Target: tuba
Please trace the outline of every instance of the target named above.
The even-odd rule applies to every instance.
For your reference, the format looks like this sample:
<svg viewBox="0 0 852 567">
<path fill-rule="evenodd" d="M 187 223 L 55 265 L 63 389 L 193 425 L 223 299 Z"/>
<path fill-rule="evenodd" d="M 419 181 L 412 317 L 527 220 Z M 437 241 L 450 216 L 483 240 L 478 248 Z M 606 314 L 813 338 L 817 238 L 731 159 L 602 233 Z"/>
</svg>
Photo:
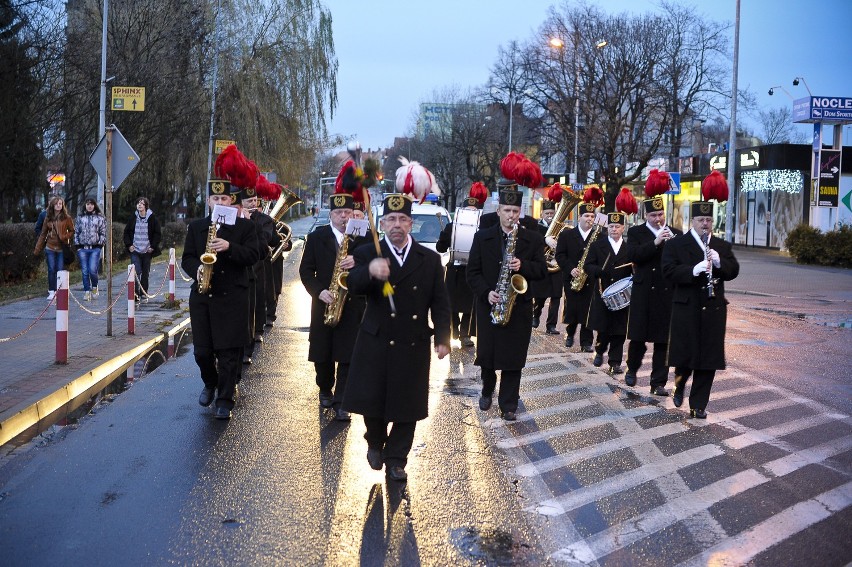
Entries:
<svg viewBox="0 0 852 567">
<path fill-rule="evenodd" d="M 348 253 L 349 236 L 345 235 L 339 248 L 329 286 L 329 291 L 333 297 L 333 301 L 325 306 L 324 324 L 331 327 L 335 327 L 339 323 L 348 292 L 347 283 L 348 272 L 341 269 L 341 263 Z"/>
<path fill-rule="evenodd" d="M 200 275 L 197 284 L 197 291 L 202 294 L 209 294 L 212 288 L 212 283 L 213 267 L 217 260 L 217 253 L 211 249 L 211 242 L 216 236 L 219 226 L 219 222 L 212 222 L 209 228 L 206 242 L 205 251 L 200 257 L 201 265 Z"/>
<path fill-rule="evenodd" d="M 275 249 L 271 251 L 271 261 L 276 261 L 281 255 L 287 247 L 292 237 L 292 230 L 290 226 L 280 220 L 284 213 L 293 206 L 302 202 L 297 195 L 285 187 L 281 187 L 281 194 L 277 201 L 268 214 L 272 217 L 275 222 L 275 229 L 281 240 L 279 244 Z"/>
<path fill-rule="evenodd" d="M 527 293 L 528 285 L 526 279 L 519 274 L 512 274 L 509 265 L 514 257 L 514 252 L 517 239 L 518 223 L 515 223 L 506 245 L 503 262 L 495 291 L 500 295 L 500 300 L 491 307 L 491 323 L 503 327 L 508 325 L 515 302 L 517 294 Z"/>
<path fill-rule="evenodd" d="M 558 238 L 559 234 L 565 227 L 564 222 L 567 218 L 569 214 L 583 199 L 581 194 L 562 187 L 562 196 L 553 219 L 544 237 Z M 560 271 L 559 266 L 555 259 L 555 249 L 547 246 L 545 252 L 545 256 L 548 272 L 553 273 Z"/>
</svg>

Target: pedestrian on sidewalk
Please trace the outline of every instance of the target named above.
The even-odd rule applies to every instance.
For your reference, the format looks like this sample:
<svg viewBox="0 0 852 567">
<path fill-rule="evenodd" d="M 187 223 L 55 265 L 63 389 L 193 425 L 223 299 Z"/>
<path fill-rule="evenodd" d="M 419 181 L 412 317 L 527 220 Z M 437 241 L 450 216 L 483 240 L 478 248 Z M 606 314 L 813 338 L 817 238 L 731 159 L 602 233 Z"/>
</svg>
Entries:
<svg viewBox="0 0 852 567">
<path fill-rule="evenodd" d="M 82 280 L 84 292 L 84 300 L 89 301 L 98 295 L 98 274 L 101 258 L 101 253 L 106 241 L 106 221 L 95 200 L 91 198 L 86 198 L 84 206 L 84 212 L 77 217 L 75 232 L 75 241 L 82 274 Z"/>
<path fill-rule="evenodd" d="M 48 211 L 35 247 L 34 254 L 38 256 L 44 249 L 48 272 L 48 300 L 54 299 L 57 283 L 57 273 L 65 268 L 63 253 L 63 244 L 71 244 L 71 240 L 74 236 L 74 222 L 65 205 L 64 199 L 60 197 L 55 197 L 49 202 Z"/>
<path fill-rule="evenodd" d="M 152 258 L 160 255 L 161 233 L 160 224 L 150 209 L 149 200 L 145 197 L 139 197 L 136 202 L 136 210 L 132 219 L 125 227 L 123 238 L 124 244 L 131 256 L 131 261 L 135 268 L 139 284 L 135 288 L 135 297 L 138 302 L 143 293 L 147 296 L 149 285 L 149 275 Z"/>
</svg>

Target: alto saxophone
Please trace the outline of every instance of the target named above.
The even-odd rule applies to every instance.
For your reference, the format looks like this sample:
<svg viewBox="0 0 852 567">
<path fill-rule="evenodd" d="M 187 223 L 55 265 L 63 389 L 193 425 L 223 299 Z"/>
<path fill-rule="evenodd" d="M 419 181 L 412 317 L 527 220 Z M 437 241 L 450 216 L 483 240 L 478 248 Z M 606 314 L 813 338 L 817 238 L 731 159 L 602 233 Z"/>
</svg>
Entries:
<svg viewBox="0 0 852 567">
<path fill-rule="evenodd" d="M 215 238 L 219 227 L 219 222 L 214 222 L 209 228 L 206 242 L 205 251 L 200 257 L 202 265 L 200 272 L 200 276 L 197 283 L 197 291 L 202 294 L 209 294 L 212 288 L 212 284 L 213 266 L 217 260 L 217 255 L 211 246 L 211 241 Z"/>
<path fill-rule="evenodd" d="M 514 223 L 504 253 L 504 258 L 497 284 L 496 291 L 500 298 L 491 308 L 491 323 L 500 326 L 505 326 L 509 323 L 517 295 L 526 293 L 528 286 L 526 279 L 519 274 L 512 274 L 509 266 L 514 258 L 514 252 L 517 239 L 518 223 Z"/>
<path fill-rule="evenodd" d="M 591 246 L 597 237 L 601 230 L 601 224 L 596 224 L 587 240 L 585 248 L 577 267 L 579 271 L 578 275 L 571 280 L 571 290 L 577 292 L 581 290 L 585 284 L 588 276 L 584 269 L 584 265 Z"/>
<path fill-rule="evenodd" d="M 348 292 L 347 283 L 348 272 L 341 268 L 341 264 L 347 255 L 348 251 L 349 237 L 345 235 L 339 248 L 329 287 L 329 291 L 333 298 L 332 302 L 326 305 L 324 317 L 324 324 L 331 327 L 335 327 L 339 323 Z"/>
</svg>

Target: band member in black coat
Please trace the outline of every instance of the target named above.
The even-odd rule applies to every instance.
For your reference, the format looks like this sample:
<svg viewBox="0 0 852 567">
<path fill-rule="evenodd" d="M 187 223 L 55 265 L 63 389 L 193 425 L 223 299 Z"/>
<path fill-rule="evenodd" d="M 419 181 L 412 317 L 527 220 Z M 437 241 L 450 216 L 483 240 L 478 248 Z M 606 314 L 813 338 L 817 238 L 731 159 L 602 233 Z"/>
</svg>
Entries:
<svg viewBox="0 0 852 567">
<path fill-rule="evenodd" d="M 598 332 L 593 365 L 597 367 L 602 366 L 604 353 L 608 355 L 608 372 L 612 375 L 623 373 L 621 365 L 623 357 L 623 347 L 627 331 L 628 306 L 614 311 L 609 309 L 602 298 L 604 291 L 612 284 L 631 275 L 632 271 L 629 264 L 627 248 L 623 237 L 625 218 L 624 212 L 608 213 L 607 237 L 597 239 L 591 246 L 584 268 L 593 282 L 593 297 L 589 315 L 588 326 Z"/>
<path fill-rule="evenodd" d="M 470 337 L 476 335 L 476 326 L 473 316 L 473 310 L 474 298 L 466 279 L 466 264 L 453 259 L 446 267 L 445 281 L 449 294 L 451 306 L 452 336 L 459 339 L 462 347 L 471 347 L 475 344 Z M 444 227 L 436 244 L 436 250 L 442 254 L 450 249 L 453 230 L 453 223 L 449 223 Z M 474 210 L 481 210 L 485 202 L 469 196 L 464 203 L 464 209 Z"/>
<path fill-rule="evenodd" d="M 406 195 L 392 194 L 385 198 L 381 226 L 385 235 L 380 245 L 383 257 L 377 257 L 374 243 L 363 244 L 355 252 L 356 266 L 349 272 L 348 283 L 351 293 L 367 295 L 367 306 L 357 338 L 343 408 L 364 415 L 369 464 L 375 471 L 385 466 L 388 479 L 400 481 L 407 479 L 405 468 L 414 437 L 416 422 L 428 417 L 429 375 L 431 355 L 430 343 L 434 334 L 434 349 L 440 359 L 450 353 L 450 310 L 440 256 L 416 242 L 409 235 L 412 226 L 411 201 Z M 383 289 L 388 281 L 392 286 L 394 311 Z M 430 315 L 435 328 L 429 326 Z"/>
<path fill-rule="evenodd" d="M 534 300 L 534 306 L 532 326 L 538 329 L 545 302 L 550 301 L 547 314 L 545 329 L 546 334 L 553 335 L 559 335 L 559 331 L 556 329 L 561 298 L 563 293 L 563 287 L 561 271 L 552 272 L 548 270 L 544 278 L 530 283 L 530 287 Z M 541 235 L 545 238 L 549 225 L 553 221 L 557 202 L 547 199 L 542 201 L 542 209 L 541 218 L 537 227 Z M 552 244 L 555 249 L 556 241 L 551 239 L 551 243 L 545 242 L 546 249 Z"/>
<path fill-rule="evenodd" d="M 629 311 L 628 332 L 629 341 L 625 381 L 628 386 L 634 386 L 647 348 L 645 342 L 653 342 L 653 353 L 650 380 L 651 393 L 660 396 L 667 396 L 666 384 L 668 379 L 669 368 L 666 363 L 673 287 L 663 276 L 661 266 L 662 250 L 671 238 L 683 234 L 680 230 L 665 225 L 665 213 L 662 196 L 643 201 L 645 223 L 628 228 L 626 237 L 628 256 L 634 270 Z"/>
<path fill-rule="evenodd" d="M 243 364 L 251 364 L 256 343 L 263 342 L 263 330 L 266 320 L 266 270 L 270 253 L 270 247 L 276 246 L 280 240 L 275 230 L 275 224 L 272 218 L 258 210 L 259 200 L 255 188 L 243 188 L 239 196 L 242 207 L 242 216 L 252 221 L 257 232 L 260 260 L 254 264 L 250 278 L 250 324 L 252 331 L 252 338 L 246 346 L 243 356 Z"/>
<path fill-rule="evenodd" d="M 675 389 L 673 393 L 674 404 L 678 407 L 682 404 L 686 380 L 693 374 L 693 382 L 689 397 L 690 417 L 706 419 L 706 410 L 716 370 L 725 369 L 724 345 L 726 329 L 727 305 L 723 283 L 738 277 L 739 267 L 730 244 L 711 235 L 713 220 L 713 202 L 702 201 L 691 204 L 691 231 L 668 242 L 664 248 L 661 263 L 664 276 L 674 285 L 668 365 L 675 367 Z M 709 236 L 709 250 L 702 240 Z"/>
<path fill-rule="evenodd" d="M 195 276 L 196 282 L 192 286 L 189 301 L 194 356 L 205 385 L 198 402 L 203 406 L 209 406 L 215 398 L 215 418 L 229 419 L 234 405 L 235 389 L 240 374 L 243 349 L 251 338 L 249 323 L 249 270 L 259 259 L 259 248 L 256 230 L 250 221 L 237 215 L 234 225 L 220 224 L 214 238 L 208 240 L 210 228 L 218 219 L 211 220 L 210 216 L 193 221 L 188 226 L 181 266 L 186 273 Z M 216 205 L 240 207 L 232 204 L 231 187 L 228 181 L 212 180 L 208 182 L 208 206 L 212 209 Z M 216 254 L 216 261 L 212 265 L 211 291 L 205 294 L 198 293 L 197 282 L 201 274 L 201 257 L 208 249 Z"/>
<path fill-rule="evenodd" d="M 320 405 L 325 408 L 333 408 L 337 421 L 349 421 L 349 414 L 341 408 L 350 368 L 350 363 L 359 324 L 365 308 L 365 301 L 361 294 L 347 293 L 339 322 L 333 326 L 325 323 L 326 308 L 333 300 L 332 288 L 337 284 L 331 280 L 343 241 L 347 240 L 347 255 L 340 260 L 340 268 L 345 271 L 355 266 L 353 251 L 364 239 L 358 238 L 353 242 L 352 237 L 345 235 L 346 225 L 353 212 L 353 199 L 351 194 L 337 193 L 329 196 L 330 224 L 319 228 L 308 235 L 299 269 L 300 279 L 311 297 L 311 317 L 308 360 L 314 362 Z"/>
<path fill-rule="evenodd" d="M 555 258 L 561 269 L 565 294 L 565 305 L 563 311 L 563 322 L 567 324 L 565 346 L 571 348 L 574 344 L 574 338 L 578 325 L 580 328 L 579 337 L 581 352 L 593 352 L 594 333 L 586 325 L 592 298 L 592 278 L 587 278 L 578 292 L 571 289 L 572 280 L 581 274 L 581 261 L 590 237 L 595 234 L 594 222 L 596 215 L 596 206 L 591 203 L 580 203 L 578 210 L 578 224 L 575 228 L 561 232 L 557 241 Z"/>
<path fill-rule="evenodd" d="M 511 188 L 500 190 L 497 214 L 501 224 L 477 231 L 474 237 L 467 269 L 467 279 L 476 300 L 477 348 L 474 364 L 480 366 L 483 385 L 478 407 L 484 411 L 490 409 L 497 380 L 496 370 L 502 370 L 498 402 L 502 417 L 508 421 L 515 421 L 518 407 L 521 373 L 525 365 L 532 327 L 532 298 L 529 293 L 517 293 L 509 322 L 504 326 L 495 325 L 491 319 L 492 306 L 504 300 L 497 291 L 509 237 L 518 223 L 522 193 Z M 509 274 L 519 274 L 529 282 L 542 279 L 546 273 L 544 254 L 544 241 L 537 229 L 531 230 L 517 226 L 514 255 L 508 266 Z"/>
</svg>

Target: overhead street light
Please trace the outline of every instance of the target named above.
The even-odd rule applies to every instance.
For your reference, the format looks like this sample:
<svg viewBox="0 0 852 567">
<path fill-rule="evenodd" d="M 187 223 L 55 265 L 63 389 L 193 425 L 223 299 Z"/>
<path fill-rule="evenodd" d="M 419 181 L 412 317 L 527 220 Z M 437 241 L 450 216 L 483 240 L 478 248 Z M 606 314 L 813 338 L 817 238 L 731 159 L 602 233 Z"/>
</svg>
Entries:
<svg viewBox="0 0 852 567">
<path fill-rule="evenodd" d="M 804 77 L 795 77 L 792 83 L 794 87 L 795 86 L 798 86 L 800 81 L 803 83 L 810 96 L 813 96 L 806 81 L 805 81 Z"/>
<path fill-rule="evenodd" d="M 774 90 L 777 89 L 781 89 L 787 96 L 791 98 L 791 100 L 794 100 L 794 98 L 783 86 L 779 85 L 773 87 L 771 87 L 768 92 L 769 95 L 772 96 L 774 95 Z"/>
</svg>

